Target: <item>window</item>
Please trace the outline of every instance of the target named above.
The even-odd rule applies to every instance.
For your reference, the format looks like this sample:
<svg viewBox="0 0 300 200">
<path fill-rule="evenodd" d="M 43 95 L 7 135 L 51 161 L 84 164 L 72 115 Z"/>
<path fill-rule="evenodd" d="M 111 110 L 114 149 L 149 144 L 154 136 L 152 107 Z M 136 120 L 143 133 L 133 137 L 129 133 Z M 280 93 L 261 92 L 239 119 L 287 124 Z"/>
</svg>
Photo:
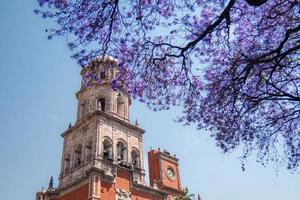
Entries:
<svg viewBox="0 0 300 200">
<path fill-rule="evenodd" d="M 82 103 L 81 106 L 81 117 L 83 117 L 86 113 L 86 108 L 85 104 Z"/>
<path fill-rule="evenodd" d="M 117 114 L 122 117 L 124 117 L 125 113 L 124 114 L 124 109 L 125 107 L 124 102 L 120 94 L 119 94 L 117 98 Z"/>
<path fill-rule="evenodd" d="M 65 159 L 65 168 L 64 166 L 65 170 L 65 173 L 68 173 L 70 170 L 70 154 L 69 153 L 65 156 L 64 161 Z"/>
<path fill-rule="evenodd" d="M 82 162 L 82 145 L 80 144 L 78 144 L 75 149 L 74 164 L 74 168 L 76 168 L 80 166 Z"/>
<path fill-rule="evenodd" d="M 91 140 L 87 143 L 86 148 L 86 161 L 87 161 L 91 160 L 92 156 L 92 141 Z"/>
<path fill-rule="evenodd" d="M 100 98 L 98 101 L 98 109 L 102 110 L 100 111 L 105 111 L 105 99 L 104 98 Z"/>
<path fill-rule="evenodd" d="M 139 168 L 140 166 L 140 160 L 138 150 L 134 149 L 131 151 L 131 162 L 134 168 Z"/>
<path fill-rule="evenodd" d="M 110 139 L 106 138 L 105 140 L 104 138 L 103 145 L 103 159 L 111 161 L 112 159 L 113 161 L 112 143 Z"/>
<path fill-rule="evenodd" d="M 119 161 L 123 160 L 126 161 L 127 159 L 126 155 L 127 153 L 126 147 L 124 142 L 120 141 L 117 143 L 117 160 Z"/>
<path fill-rule="evenodd" d="M 106 74 L 103 70 L 101 73 L 100 71 L 100 77 L 103 81 L 106 77 Z"/>
</svg>

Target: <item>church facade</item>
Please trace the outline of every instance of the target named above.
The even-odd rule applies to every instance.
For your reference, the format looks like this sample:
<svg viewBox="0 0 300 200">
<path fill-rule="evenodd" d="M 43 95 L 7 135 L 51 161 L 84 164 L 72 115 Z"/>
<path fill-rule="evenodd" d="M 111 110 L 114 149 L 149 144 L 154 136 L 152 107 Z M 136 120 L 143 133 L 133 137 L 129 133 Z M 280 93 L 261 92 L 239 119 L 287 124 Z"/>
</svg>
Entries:
<svg viewBox="0 0 300 200">
<path fill-rule="evenodd" d="M 72 125 L 61 135 L 63 139 L 63 147 L 60 172 L 59 177 L 59 185 L 53 188 L 53 183 L 49 183 L 49 188 L 36 193 L 36 200 L 170 200 L 175 199 L 183 194 L 180 178 L 178 159 L 166 151 L 154 150 L 148 151 L 149 178 L 150 185 L 145 184 L 145 178 L 143 140 L 143 135 L 145 131 L 139 127 L 138 123 L 132 124 L 129 121 L 129 108 L 131 101 L 129 94 L 124 90 L 120 89 L 114 90 L 111 84 L 113 79 L 116 78 L 118 72 L 117 63 L 113 58 L 107 57 L 107 58 L 95 61 L 88 66 L 82 69 L 82 82 L 80 90 L 76 94 L 78 103 L 76 124 Z M 101 78 L 101 82 L 97 79 L 93 78 L 92 74 Z"/>
</svg>

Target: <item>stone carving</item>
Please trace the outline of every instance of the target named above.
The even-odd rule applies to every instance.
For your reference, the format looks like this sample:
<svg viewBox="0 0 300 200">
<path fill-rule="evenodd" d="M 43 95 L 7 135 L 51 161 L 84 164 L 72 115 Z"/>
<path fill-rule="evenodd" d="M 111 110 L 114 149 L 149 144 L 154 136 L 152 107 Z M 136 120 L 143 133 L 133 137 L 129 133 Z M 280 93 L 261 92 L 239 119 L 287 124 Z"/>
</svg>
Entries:
<svg viewBox="0 0 300 200">
<path fill-rule="evenodd" d="M 131 200 L 130 196 L 131 198 L 131 193 L 121 189 L 117 188 L 116 191 L 117 195 L 116 193 L 116 200 Z"/>
</svg>

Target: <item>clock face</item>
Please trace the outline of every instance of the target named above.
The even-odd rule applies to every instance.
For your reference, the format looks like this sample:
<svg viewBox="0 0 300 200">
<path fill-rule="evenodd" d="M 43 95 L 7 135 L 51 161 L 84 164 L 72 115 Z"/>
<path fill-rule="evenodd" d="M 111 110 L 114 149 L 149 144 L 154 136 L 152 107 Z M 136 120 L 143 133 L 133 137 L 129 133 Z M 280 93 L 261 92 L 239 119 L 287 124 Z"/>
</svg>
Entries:
<svg viewBox="0 0 300 200">
<path fill-rule="evenodd" d="M 173 169 L 169 167 L 166 169 L 166 173 L 167 177 L 171 179 L 172 180 L 176 179 L 175 178 L 175 174 Z"/>
</svg>

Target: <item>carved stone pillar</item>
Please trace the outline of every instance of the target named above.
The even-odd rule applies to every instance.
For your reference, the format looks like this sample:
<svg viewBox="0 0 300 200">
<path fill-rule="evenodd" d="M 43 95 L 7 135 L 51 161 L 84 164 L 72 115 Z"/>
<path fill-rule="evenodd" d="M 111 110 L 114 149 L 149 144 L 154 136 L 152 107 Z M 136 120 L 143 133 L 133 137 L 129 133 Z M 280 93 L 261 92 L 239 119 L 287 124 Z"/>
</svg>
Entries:
<svg viewBox="0 0 300 200">
<path fill-rule="evenodd" d="M 94 173 L 93 172 L 90 176 L 89 185 L 89 196 L 88 200 L 101 200 L 101 180 L 99 175 Z"/>
</svg>

